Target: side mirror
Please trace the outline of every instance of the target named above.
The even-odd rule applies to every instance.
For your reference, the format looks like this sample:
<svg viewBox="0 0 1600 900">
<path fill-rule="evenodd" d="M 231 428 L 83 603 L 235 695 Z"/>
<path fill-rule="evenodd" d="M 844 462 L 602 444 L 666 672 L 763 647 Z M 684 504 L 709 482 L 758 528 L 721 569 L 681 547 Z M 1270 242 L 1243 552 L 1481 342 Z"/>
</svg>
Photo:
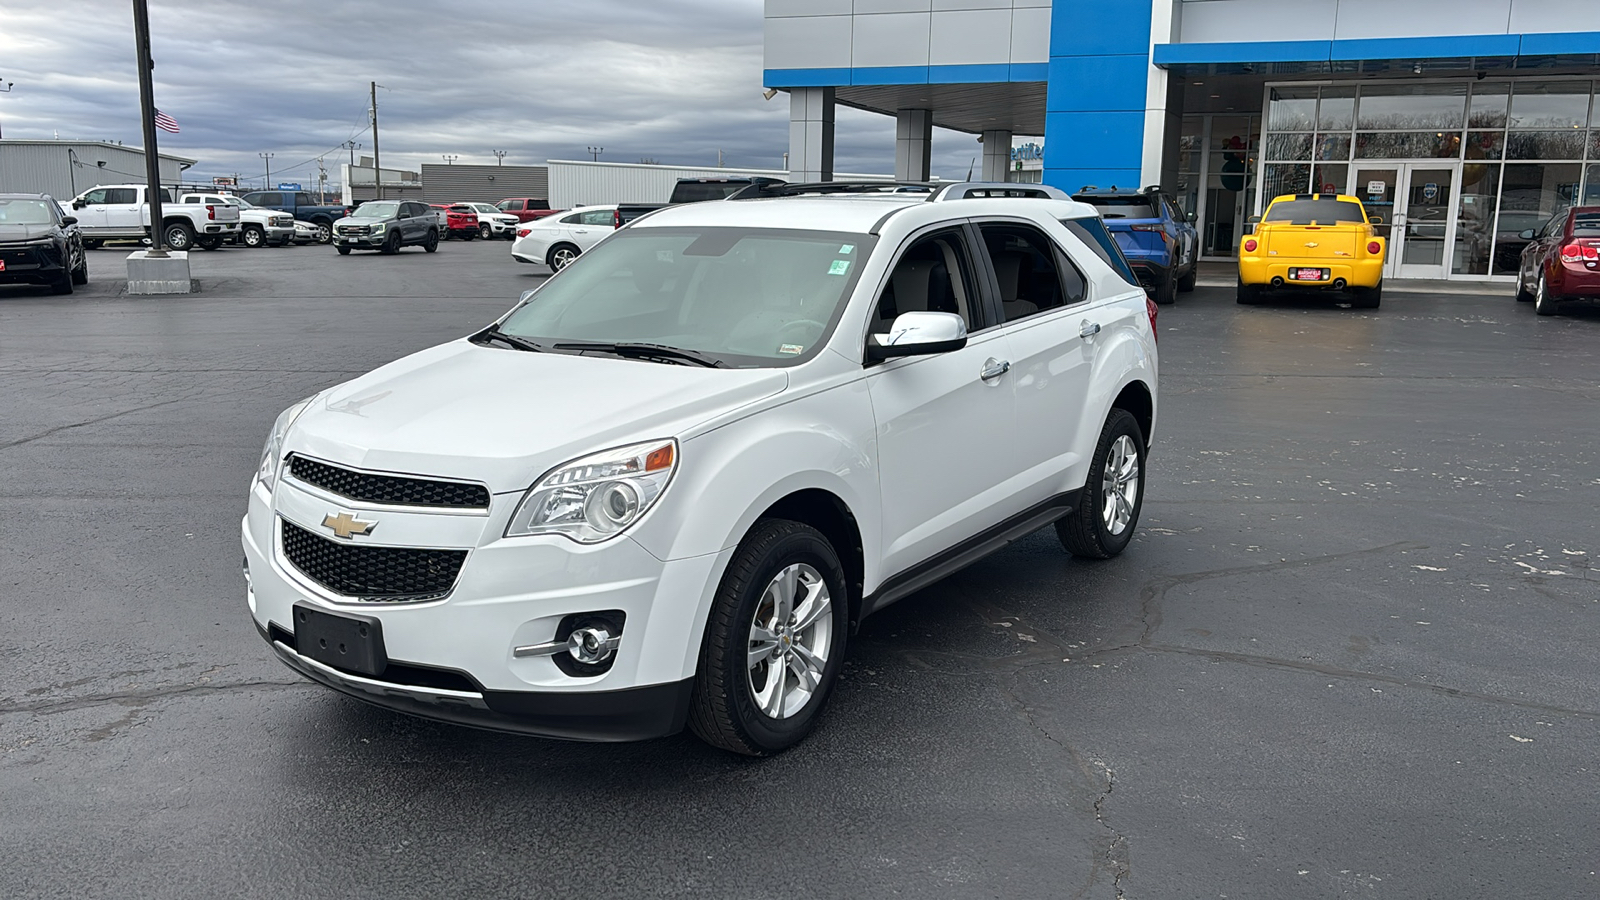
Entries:
<svg viewBox="0 0 1600 900">
<path fill-rule="evenodd" d="M 1369 223 L 1375 225 L 1383 224 L 1384 220 L 1381 215 L 1371 215 L 1369 218 Z"/>
<path fill-rule="evenodd" d="M 71 226 L 77 224 L 78 220 L 75 216 L 64 216 L 61 223 L 65 226 Z"/>
<path fill-rule="evenodd" d="M 868 337 L 867 354 L 869 360 L 875 362 L 897 357 L 942 353 L 963 348 L 967 341 L 967 332 L 964 320 L 958 314 L 942 312 L 907 312 L 896 317 L 888 334 L 873 334 Z"/>
<path fill-rule="evenodd" d="M 1519 233 L 1518 238 L 1525 240 L 1532 240 L 1535 238 L 1535 234 L 1534 230 L 1530 229 L 1529 230 L 1525 230 Z"/>
<path fill-rule="evenodd" d="M 1186 220 L 1190 223 L 1196 223 L 1198 217 L 1197 212 L 1191 211 L 1186 214 Z"/>
<path fill-rule="evenodd" d="M 72 208 L 77 209 L 81 209 L 85 207 L 87 202 L 80 198 L 78 199 L 74 199 L 72 203 Z"/>
</svg>

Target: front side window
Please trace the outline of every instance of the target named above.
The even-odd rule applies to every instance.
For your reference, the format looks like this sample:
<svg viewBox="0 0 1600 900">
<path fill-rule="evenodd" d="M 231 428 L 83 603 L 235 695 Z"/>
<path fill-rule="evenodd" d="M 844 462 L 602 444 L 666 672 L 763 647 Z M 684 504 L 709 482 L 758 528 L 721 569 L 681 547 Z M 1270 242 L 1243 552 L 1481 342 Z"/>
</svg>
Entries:
<svg viewBox="0 0 1600 900">
<path fill-rule="evenodd" d="M 1363 223 L 1367 221 L 1360 203 L 1325 198 L 1321 199 L 1306 199 L 1284 200 L 1272 204 L 1263 218 L 1264 222 L 1306 226 L 1315 225 L 1332 225 L 1344 223 Z"/>
<path fill-rule="evenodd" d="M 107 201 L 108 190 L 103 188 L 89 191 L 83 195 L 83 202 L 87 205 L 96 205 L 105 204 Z"/>
<path fill-rule="evenodd" d="M 909 312 L 942 312 L 958 314 L 964 319 L 969 332 L 976 332 L 985 325 L 978 312 L 977 295 L 969 256 L 960 231 L 950 230 L 922 238 L 908 248 L 897 262 L 877 302 L 870 333 L 889 333 L 896 316 Z"/>
<path fill-rule="evenodd" d="M 1087 293 L 1086 281 L 1076 268 L 1067 264 L 1050 240 L 1039 230 L 1030 226 L 1007 224 L 987 224 L 979 226 L 997 279 L 1006 322 L 1010 322 L 1083 300 Z"/>
<path fill-rule="evenodd" d="M 597 245 L 549 281 L 498 325 L 502 332 L 532 341 L 548 352 L 617 354 L 616 345 L 653 344 L 689 352 L 730 367 L 760 367 L 791 364 L 814 356 L 831 333 L 876 238 L 871 235 L 774 229 L 665 228 L 625 229 Z M 622 348 L 638 356 L 639 347 Z"/>
<path fill-rule="evenodd" d="M 582 223 L 584 213 L 580 212 L 561 217 L 559 221 L 562 224 L 573 225 Z"/>
<path fill-rule="evenodd" d="M 523 209 L 523 202 L 520 200 L 503 200 L 498 204 L 496 208 L 503 211 L 519 211 Z"/>
</svg>

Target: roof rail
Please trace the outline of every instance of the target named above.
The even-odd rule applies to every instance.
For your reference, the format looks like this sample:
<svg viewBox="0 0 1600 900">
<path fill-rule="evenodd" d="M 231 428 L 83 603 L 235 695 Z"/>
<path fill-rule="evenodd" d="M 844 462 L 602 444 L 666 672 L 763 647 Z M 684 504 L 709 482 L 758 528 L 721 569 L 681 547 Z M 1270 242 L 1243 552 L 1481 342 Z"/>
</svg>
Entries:
<svg viewBox="0 0 1600 900">
<path fill-rule="evenodd" d="M 930 202 L 978 198 L 1022 198 L 1066 200 L 1070 198 L 1066 193 L 1054 187 L 1041 184 L 997 182 L 963 182 L 940 187 L 929 199 Z"/>
<path fill-rule="evenodd" d="M 807 195 L 863 194 L 931 193 L 937 189 L 937 184 L 926 182 L 875 181 L 827 181 L 829 182 L 764 183 L 742 189 L 729 199 L 745 199 L 787 197 Z"/>
</svg>

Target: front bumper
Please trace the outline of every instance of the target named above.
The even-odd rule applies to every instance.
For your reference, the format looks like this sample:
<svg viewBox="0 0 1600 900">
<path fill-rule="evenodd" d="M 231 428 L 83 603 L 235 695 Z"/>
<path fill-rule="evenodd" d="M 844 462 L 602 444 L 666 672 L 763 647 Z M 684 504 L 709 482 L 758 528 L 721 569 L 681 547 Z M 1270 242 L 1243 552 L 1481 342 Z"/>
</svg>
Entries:
<svg viewBox="0 0 1600 900">
<path fill-rule="evenodd" d="M 1347 258 L 1318 258 L 1296 259 L 1249 257 L 1240 257 L 1239 276 L 1240 282 L 1247 285 L 1274 286 L 1290 288 L 1326 289 L 1341 281 L 1349 288 L 1375 288 L 1382 280 L 1383 259 L 1380 255 L 1365 259 Z M 1316 281 L 1302 281 L 1289 278 L 1290 269 L 1313 268 L 1325 270 L 1327 277 Z"/>
<path fill-rule="evenodd" d="M 520 494 L 495 495 L 487 513 L 443 513 L 355 504 L 301 485 L 285 476 L 273 497 L 254 487 L 241 535 L 248 581 L 247 600 L 255 625 L 285 664 L 330 687 L 376 704 L 421 716 L 506 731 L 591 740 L 634 740 L 680 731 L 698 656 L 705 607 L 716 584 L 719 555 L 660 562 L 627 535 L 598 545 L 580 545 L 558 536 L 500 538 Z M 413 603 L 366 603 L 338 596 L 299 571 L 284 555 L 280 535 L 281 521 L 320 532 L 323 515 L 347 511 L 366 520 L 380 520 L 386 546 L 457 548 L 469 551 L 455 583 L 442 599 Z M 293 606 L 302 602 L 333 612 L 378 618 L 389 667 L 377 678 L 332 668 L 295 652 Z M 569 676 L 551 656 L 515 657 L 513 648 L 555 640 L 560 623 L 568 617 L 607 610 L 621 611 L 626 619 L 611 669 L 594 676 Z M 421 670 L 451 673 L 446 681 L 414 674 Z M 382 546 L 363 537 L 359 544 Z"/>
<path fill-rule="evenodd" d="M 344 235 L 336 233 L 332 236 L 332 243 L 337 246 L 342 246 L 377 249 L 382 247 L 388 238 L 388 231 L 376 234 L 354 235 Z"/>
</svg>

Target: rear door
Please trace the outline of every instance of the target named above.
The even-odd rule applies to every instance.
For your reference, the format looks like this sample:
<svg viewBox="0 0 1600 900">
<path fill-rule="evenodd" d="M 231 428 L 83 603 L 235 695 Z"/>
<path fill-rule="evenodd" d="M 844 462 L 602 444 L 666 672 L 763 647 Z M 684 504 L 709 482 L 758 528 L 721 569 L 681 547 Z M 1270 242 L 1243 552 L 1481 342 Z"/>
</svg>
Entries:
<svg viewBox="0 0 1600 900">
<path fill-rule="evenodd" d="M 576 216 L 577 221 L 569 226 L 574 241 L 583 250 L 587 250 L 614 230 L 615 211 L 608 208 L 584 211 Z M 568 216 L 565 221 L 570 222 L 574 217 Z"/>
<path fill-rule="evenodd" d="M 141 200 L 147 189 L 143 188 L 120 187 L 107 189 L 105 201 L 103 205 L 106 229 L 112 233 L 126 234 L 139 233 L 147 226 L 148 214 Z"/>
</svg>

